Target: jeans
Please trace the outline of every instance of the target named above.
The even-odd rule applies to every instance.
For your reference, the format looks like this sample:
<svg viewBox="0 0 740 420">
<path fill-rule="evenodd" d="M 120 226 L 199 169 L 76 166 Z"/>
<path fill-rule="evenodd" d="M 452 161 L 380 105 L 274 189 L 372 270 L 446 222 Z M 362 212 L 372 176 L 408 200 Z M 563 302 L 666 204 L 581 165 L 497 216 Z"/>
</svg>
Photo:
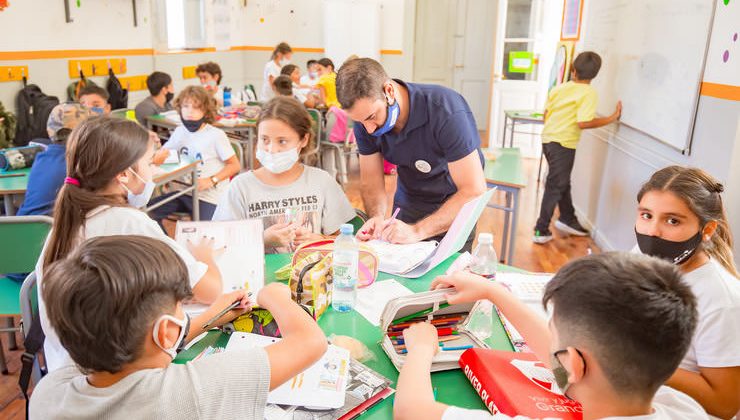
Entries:
<svg viewBox="0 0 740 420">
<path fill-rule="evenodd" d="M 566 224 L 571 224 L 577 221 L 571 195 L 571 174 L 574 164 L 576 150 L 567 148 L 555 142 L 543 143 L 543 151 L 549 167 L 539 216 L 535 229 L 541 232 L 549 232 L 549 227 L 556 204 L 560 212 L 559 220 Z"/>
</svg>

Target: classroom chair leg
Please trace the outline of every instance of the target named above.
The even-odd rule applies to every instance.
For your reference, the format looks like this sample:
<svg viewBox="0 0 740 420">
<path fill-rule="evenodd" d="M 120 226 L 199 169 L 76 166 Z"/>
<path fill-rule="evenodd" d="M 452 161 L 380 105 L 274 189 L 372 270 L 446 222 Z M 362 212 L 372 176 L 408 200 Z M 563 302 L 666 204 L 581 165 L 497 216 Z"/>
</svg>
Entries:
<svg viewBox="0 0 740 420">
<path fill-rule="evenodd" d="M 13 351 L 19 349 L 17 344 L 15 331 L 8 331 L 8 346 L 9 350 Z M 11 330 L 15 330 L 16 328 L 14 324 L 14 320 L 13 317 L 6 317 L 4 321 L 5 327 Z"/>
<path fill-rule="evenodd" d="M 0 371 L 1 371 L 3 375 L 8 375 L 9 373 L 7 366 L 6 361 L 4 350 L 2 347 L 2 341 L 0 338 Z"/>
</svg>

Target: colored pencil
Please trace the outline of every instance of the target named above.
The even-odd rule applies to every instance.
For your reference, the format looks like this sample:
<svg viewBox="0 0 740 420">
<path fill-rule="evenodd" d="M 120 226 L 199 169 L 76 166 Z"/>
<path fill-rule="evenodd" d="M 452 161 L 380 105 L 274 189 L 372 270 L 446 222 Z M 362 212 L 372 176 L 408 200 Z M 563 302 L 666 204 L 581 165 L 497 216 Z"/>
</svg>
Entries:
<svg viewBox="0 0 740 420">
<path fill-rule="evenodd" d="M 395 320 L 391 323 L 394 325 L 400 324 L 410 320 L 416 318 L 429 314 L 435 311 L 433 307 L 426 309 Z M 443 304 L 441 304 L 437 310 L 445 308 L 449 306 L 448 302 Z"/>
</svg>

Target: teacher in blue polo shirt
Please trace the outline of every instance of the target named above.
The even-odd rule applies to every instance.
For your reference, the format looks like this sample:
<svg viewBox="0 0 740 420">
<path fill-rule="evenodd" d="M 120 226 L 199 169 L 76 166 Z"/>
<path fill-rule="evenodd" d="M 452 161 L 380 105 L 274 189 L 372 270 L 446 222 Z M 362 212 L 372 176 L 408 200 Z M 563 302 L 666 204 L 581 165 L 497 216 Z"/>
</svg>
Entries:
<svg viewBox="0 0 740 420">
<path fill-rule="evenodd" d="M 342 107 L 355 122 L 354 130 L 360 155 L 361 191 L 365 209 L 370 217 L 358 234 L 359 240 L 383 239 L 393 243 L 412 243 L 429 239 L 439 240 L 446 233 L 458 212 L 465 203 L 485 192 L 486 188 L 479 134 L 471 111 L 463 97 L 455 91 L 441 86 L 411 83 L 389 78 L 382 66 L 375 60 L 363 58 L 348 61 L 339 70 L 336 82 L 338 99 Z M 383 159 L 397 165 L 398 181 L 393 206 L 387 204 L 383 168 Z M 396 220 L 388 217 L 392 208 L 400 208 Z M 464 249 L 469 250 L 472 243 L 473 232 Z"/>
</svg>

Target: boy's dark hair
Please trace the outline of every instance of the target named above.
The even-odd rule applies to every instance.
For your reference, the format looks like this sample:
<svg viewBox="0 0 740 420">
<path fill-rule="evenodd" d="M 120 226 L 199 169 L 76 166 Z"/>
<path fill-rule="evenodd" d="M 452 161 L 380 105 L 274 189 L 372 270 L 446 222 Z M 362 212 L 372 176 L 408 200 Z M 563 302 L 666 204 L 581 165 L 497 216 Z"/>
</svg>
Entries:
<svg viewBox="0 0 740 420">
<path fill-rule="evenodd" d="M 282 75 L 275 78 L 273 82 L 274 86 L 277 93 L 284 96 L 293 96 L 292 85 L 292 80 L 287 75 Z"/>
<path fill-rule="evenodd" d="M 311 59 L 307 61 L 307 68 L 314 64 L 318 64 L 318 61 L 314 59 Z"/>
<path fill-rule="evenodd" d="M 109 99 L 109 94 L 107 90 L 99 86 L 93 85 L 88 85 L 80 90 L 78 95 L 78 99 L 80 99 L 84 96 L 89 95 L 98 95 L 107 102 Z"/>
<path fill-rule="evenodd" d="M 193 102 L 197 108 L 201 109 L 204 113 L 205 123 L 212 123 L 216 120 L 217 112 L 217 104 L 212 94 L 207 91 L 201 86 L 188 86 L 182 90 L 175 99 L 173 105 L 180 114 L 182 105 L 187 99 Z"/>
<path fill-rule="evenodd" d="M 335 66 L 332 60 L 328 58 L 322 58 L 316 62 L 318 63 L 316 64 L 326 67 L 331 67 L 332 71 L 335 71 Z"/>
<path fill-rule="evenodd" d="M 210 61 L 212 62 L 208 62 L 200 64 L 196 67 L 196 75 L 200 73 L 208 73 L 217 78 L 217 84 L 220 85 L 222 78 L 222 71 L 220 67 L 217 63 Z"/>
<path fill-rule="evenodd" d="M 281 70 L 281 75 L 290 76 L 297 68 L 298 70 L 298 66 L 293 64 L 289 64 L 284 66 L 283 66 Z"/>
<path fill-rule="evenodd" d="M 684 283 L 676 266 L 658 259 L 638 254 L 613 252 L 585 257 L 566 264 L 547 285 L 543 298 L 543 305 L 553 302 L 553 321 L 557 329 L 561 348 L 569 346 L 590 350 L 615 391 L 623 395 L 640 396 L 652 396 L 663 383 L 674 373 L 689 347 L 697 322 L 696 300 L 689 287 Z"/>
<path fill-rule="evenodd" d="M 179 302 L 192 295 L 186 266 L 173 249 L 161 240 L 142 236 L 122 235 L 92 238 L 83 243 L 68 257 L 51 265 L 45 275 L 42 291 L 49 319 L 61 342 L 83 373 L 98 372 L 115 373 L 140 357 L 153 322 L 164 313 L 171 313 Z"/>
<path fill-rule="evenodd" d="M 602 59 L 597 53 L 590 51 L 579 53 L 575 59 L 573 65 L 576 75 L 579 80 L 590 80 L 596 77 L 600 69 L 602 63 Z"/>
<path fill-rule="evenodd" d="M 357 100 L 365 98 L 373 100 L 384 99 L 383 86 L 390 79 L 381 64 L 375 60 L 368 58 L 357 58 L 344 63 L 337 74 L 336 85 L 337 97 L 343 109 L 348 110 L 352 108 Z"/>
<path fill-rule="evenodd" d="M 151 95 L 154 96 L 158 95 L 163 89 L 168 87 L 171 82 L 172 84 L 172 79 L 170 75 L 163 72 L 155 71 L 148 76 L 146 80 L 147 87 Z"/>
</svg>

